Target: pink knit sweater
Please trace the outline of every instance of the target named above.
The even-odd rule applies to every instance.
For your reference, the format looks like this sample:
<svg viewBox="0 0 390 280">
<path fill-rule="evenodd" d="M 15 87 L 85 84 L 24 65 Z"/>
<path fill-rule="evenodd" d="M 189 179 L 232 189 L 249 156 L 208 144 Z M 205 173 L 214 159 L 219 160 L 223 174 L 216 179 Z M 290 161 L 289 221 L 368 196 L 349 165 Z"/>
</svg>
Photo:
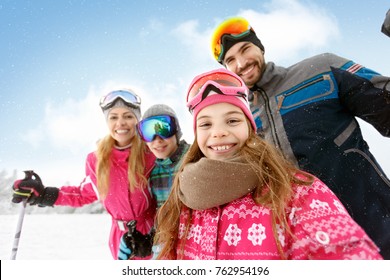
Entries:
<svg viewBox="0 0 390 280">
<path fill-rule="evenodd" d="M 277 226 L 277 234 L 287 259 L 295 260 L 316 259 L 382 259 L 375 245 L 360 226 L 351 218 L 341 203 L 328 187 L 319 180 L 317 178 L 311 186 L 293 186 L 294 196 L 290 202 L 287 214 L 288 222 L 294 238 L 281 227 Z M 271 224 L 271 209 L 256 204 L 250 194 L 224 205 L 201 211 L 194 210 L 188 236 L 183 240 L 185 225 L 189 213 L 188 208 L 183 209 L 180 220 L 178 254 L 184 241 L 184 259 L 219 260 L 247 259 L 258 260 L 281 259 L 275 240 Z"/>
</svg>

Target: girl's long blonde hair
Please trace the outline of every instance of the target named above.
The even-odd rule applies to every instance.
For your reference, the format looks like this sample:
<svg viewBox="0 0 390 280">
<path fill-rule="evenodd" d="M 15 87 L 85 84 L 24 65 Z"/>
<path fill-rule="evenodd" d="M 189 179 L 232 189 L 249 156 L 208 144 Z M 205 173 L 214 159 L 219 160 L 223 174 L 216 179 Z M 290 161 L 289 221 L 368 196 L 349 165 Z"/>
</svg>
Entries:
<svg viewBox="0 0 390 280">
<path fill-rule="evenodd" d="M 286 212 L 287 204 L 292 196 L 292 183 L 307 185 L 311 184 L 314 180 L 312 176 L 299 170 L 291 163 L 285 159 L 277 149 L 255 134 L 248 120 L 248 125 L 250 133 L 248 138 L 241 150 L 241 155 L 252 167 L 259 177 L 259 186 L 253 191 L 252 195 L 256 204 L 268 206 L 272 211 L 272 224 L 274 236 L 277 244 L 279 253 L 282 259 L 285 258 L 281 244 L 277 236 L 276 226 L 278 222 L 291 234 L 287 221 Z M 182 258 L 184 242 L 182 244 L 179 255 L 177 253 L 180 214 L 183 208 L 188 209 L 179 199 L 179 176 L 176 176 L 172 188 L 172 190 L 166 202 L 162 205 L 157 214 L 157 233 L 155 238 L 155 242 L 163 247 L 157 259 L 178 259 Z M 186 154 L 178 173 L 182 172 L 186 163 L 196 162 L 204 156 L 198 145 L 196 136 L 194 142 Z M 192 209 L 189 209 L 190 216 L 187 220 L 186 228 L 183 240 L 186 240 L 192 216 Z M 304 174 L 304 180 L 298 179 L 295 175 L 298 173 Z"/>
<path fill-rule="evenodd" d="M 130 155 L 128 159 L 128 174 L 129 188 L 131 192 L 138 187 L 143 187 L 147 186 L 147 179 L 144 174 L 145 166 L 145 153 L 147 148 L 145 144 L 140 138 L 135 135 L 131 142 L 131 150 Z M 99 140 L 98 147 L 96 152 L 97 160 L 97 166 L 96 170 L 97 174 L 97 188 L 99 193 L 100 199 L 104 199 L 107 195 L 109 190 L 109 182 L 110 170 L 112 167 L 112 162 L 110 157 L 112 149 L 114 149 L 115 141 L 110 134 L 108 135 L 100 141 Z"/>
</svg>

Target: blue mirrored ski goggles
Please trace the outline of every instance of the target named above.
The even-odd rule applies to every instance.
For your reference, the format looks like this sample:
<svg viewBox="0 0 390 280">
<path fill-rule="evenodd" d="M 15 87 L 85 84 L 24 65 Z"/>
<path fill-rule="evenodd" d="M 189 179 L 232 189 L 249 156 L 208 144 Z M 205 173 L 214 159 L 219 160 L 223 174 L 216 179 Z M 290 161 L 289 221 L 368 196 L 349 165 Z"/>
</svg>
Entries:
<svg viewBox="0 0 390 280">
<path fill-rule="evenodd" d="M 139 134 L 142 140 L 146 142 L 152 142 L 155 138 L 157 136 L 161 137 L 162 139 L 166 139 L 171 137 L 176 134 L 177 130 L 177 126 L 175 118 L 171 116 L 167 115 L 160 115 L 158 116 L 153 116 L 145 119 L 139 122 L 136 127 Z"/>
</svg>

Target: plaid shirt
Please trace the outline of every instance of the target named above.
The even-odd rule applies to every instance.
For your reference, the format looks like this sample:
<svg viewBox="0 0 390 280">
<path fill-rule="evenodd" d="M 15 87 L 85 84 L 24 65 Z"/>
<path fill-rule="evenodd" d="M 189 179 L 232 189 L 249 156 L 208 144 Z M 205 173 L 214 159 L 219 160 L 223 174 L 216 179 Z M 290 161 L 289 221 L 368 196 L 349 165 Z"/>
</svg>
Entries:
<svg viewBox="0 0 390 280">
<path fill-rule="evenodd" d="M 152 171 L 149 178 L 149 185 L 157 201 L 157 207 L 160 207 L 167 199 L 170 192 L 173 181 L 176 174 L 179 168 L 183 156 L 187 151 L 190 145 L 184 140 L 181 140 L 177 149 L 170 158 L 162 159 L 156 159 L 155 166 Z"/>
</svg>

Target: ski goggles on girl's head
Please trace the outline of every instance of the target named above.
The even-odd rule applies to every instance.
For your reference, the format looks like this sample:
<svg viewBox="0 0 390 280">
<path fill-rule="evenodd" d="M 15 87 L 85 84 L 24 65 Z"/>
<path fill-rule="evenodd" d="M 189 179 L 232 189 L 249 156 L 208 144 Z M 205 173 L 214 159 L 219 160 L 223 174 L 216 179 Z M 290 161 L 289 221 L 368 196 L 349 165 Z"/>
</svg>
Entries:
<svg viewBox="0 0 390 280">
<path fill-rule="evenodd" d="M 189 88 L 187 96 L 187 106 L 191 112 L 208 96 L 214 94 L 220 94 L 241 97 L 247 100 L 247 88 L 243 81 L 236 75 L 224 69 L 220 69 L 218 70 L 214 70 L 200 75 L 193 80 Z"/>
<path fill-rule="evenodd" d="M 106 110 L 114 106 L 115 102 L 119 99 L 123 100 L 124 103 L 130 107 L 137 108 L 139 108 L 141 104 L 141 100 L 140 97 L 130 90 L 115 90 L 102 97 L 99 104 L 102 109 L 102 110 Z"/>
<path fill-rule="evenodd" d="M 167 115 L 160 115 L 156 116 L 153 116 L 145 119 L 139 122 L 136 127 L 139 134 L 142 140 L 146 142 L 152 142 L 155 138 L 157 136 L 161 137 L 162 139 L 166 139 L 171 137 L 177 133 L 177 126 L 175 118 L 171 116 Z"/>
<path fill-rule="evenodd" d="M 248 21 L 243 18 L 239 17 L 234 17 L 226 20 L 217 27 L 214 32 L 211 39 L 211 47 L 214 57 L 217 61 L 221 61 L 224 53 L 224 40 L 229 38 L 236 40 L 249 34 L 251 28 Z"/>
</svg>

